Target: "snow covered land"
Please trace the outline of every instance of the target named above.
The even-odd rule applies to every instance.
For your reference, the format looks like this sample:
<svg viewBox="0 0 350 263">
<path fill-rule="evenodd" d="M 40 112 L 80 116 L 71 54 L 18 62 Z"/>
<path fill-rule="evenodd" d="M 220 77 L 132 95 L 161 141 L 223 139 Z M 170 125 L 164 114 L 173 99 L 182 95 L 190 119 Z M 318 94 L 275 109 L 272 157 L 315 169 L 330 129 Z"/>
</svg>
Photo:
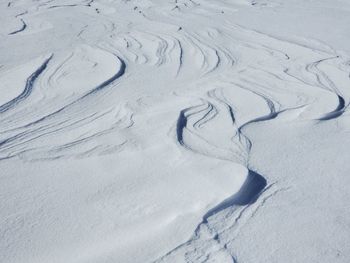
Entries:
<svg viewBox="0 0 350 263">
<path fill-rule="evenodd" d="M 350 263 L 350 77 L 350 0 L 0 0 L 0 263 L 168 263 L 186 262 L 237 263 Z"/>
</svg>

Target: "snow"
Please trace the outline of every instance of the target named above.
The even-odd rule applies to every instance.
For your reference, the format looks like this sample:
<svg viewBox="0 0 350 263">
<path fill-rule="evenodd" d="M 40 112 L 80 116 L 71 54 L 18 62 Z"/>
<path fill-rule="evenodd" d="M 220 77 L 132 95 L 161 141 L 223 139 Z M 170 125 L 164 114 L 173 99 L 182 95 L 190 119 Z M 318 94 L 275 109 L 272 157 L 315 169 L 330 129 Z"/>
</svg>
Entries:
<svg viewBox="0 0 350 263">
<path fill-rule="evenodd" d="M 350 52 L 349 46 L 350 2 L 343 0 L 289 0 L 231 0 L 177 0 L 173 1 L 147 0 L 13 0 L 0 2 L 0 160 L 0 263 L 51 263 L 220 262 L 247 263 L 272 262 L 350 262 L 349 154 Z"/>
</svg>

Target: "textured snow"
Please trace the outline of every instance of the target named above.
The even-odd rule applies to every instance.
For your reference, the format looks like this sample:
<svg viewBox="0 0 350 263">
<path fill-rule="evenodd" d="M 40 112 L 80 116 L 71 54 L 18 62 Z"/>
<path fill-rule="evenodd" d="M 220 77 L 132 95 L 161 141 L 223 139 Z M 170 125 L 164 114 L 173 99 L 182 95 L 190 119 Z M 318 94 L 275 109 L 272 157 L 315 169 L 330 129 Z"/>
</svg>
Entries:
<svg viewBox="0 0 350 263">
<path fill-rule="evenodd" d="M 350 262 L 350 152 L 350 37 L 350 2 L 346 0 L 170 0 L 6 0 L 0 4 L 0 263 L 68 263 L 209 262 L 227 263 L 318 262 Z"/>
</svg>

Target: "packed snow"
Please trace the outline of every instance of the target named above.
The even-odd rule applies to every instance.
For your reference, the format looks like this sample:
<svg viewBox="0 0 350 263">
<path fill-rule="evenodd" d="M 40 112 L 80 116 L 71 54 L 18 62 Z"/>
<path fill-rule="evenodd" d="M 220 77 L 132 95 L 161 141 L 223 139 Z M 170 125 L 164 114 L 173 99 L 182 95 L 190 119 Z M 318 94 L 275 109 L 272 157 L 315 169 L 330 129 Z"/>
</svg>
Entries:
<svg viewBox="0 0 350 263">
<path fill-rule="evenodd" d="M 148 263 L 184 262 L 253 263 L 350 262 L 350 1 L 345 0 L 8 0 L 2 0 L 0 7 L 0 263 Z"/>
</svg>

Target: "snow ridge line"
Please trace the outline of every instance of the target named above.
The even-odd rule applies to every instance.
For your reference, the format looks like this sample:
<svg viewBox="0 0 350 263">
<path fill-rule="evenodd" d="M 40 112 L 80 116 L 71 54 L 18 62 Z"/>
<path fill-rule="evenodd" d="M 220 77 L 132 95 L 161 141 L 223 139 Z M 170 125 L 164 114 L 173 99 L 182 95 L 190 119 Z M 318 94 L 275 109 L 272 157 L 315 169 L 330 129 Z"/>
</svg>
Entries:
<svg viewBox="0 0 350 263">
<path fill-rule="evenodd" d="M 46 59 L 42 65 L 36 70 L 34 72 L 31 76 L 27 79 L 25 87 L 22 93 L 15 98 L 8 102 L 0 106 L 0 113 L 7 111 L 12 108 L 25 99 L 30 95 L 33 89 L 35 81 L 46 68 L 51 59 L 52 59 L 53 55 L 52 55 L 47 59 Z"/>
<path fill-rule="evenodd" d="M 184 249 L 200 238 L 203 227 L 204 226 L 209 224 L 209 218 L 229 208 L 235 211 L 240 207 L 243 207 L 242 213 L 251 205 L 256 202 L 260 195 L 262 193 L 270 187 L 267 188 L 267 182 L 265 178 L 251 169 L 248 168 L 248 174 L 246 179 L 239 191 L 209 210 L 203 215 L 202 220 L 198 225 L 192 237 L 186 242 L 178 246 L 154 262 L 163 262 L 169 256 L 179 250 Z M 201 112 L 201 117 L 192 124 L 192 128 L 196 129 L 213 119 L 222 111 L 212 103 L 208 101 L 201 105 L 188 108 L 181 111 L 178 118 L 176 128 L 177 140 L 179 144 L 189 150 L 216 158 L 219 157 L 204 153 L 199 150 L 194 149 L 184 140 L 184 131 L 187 127 L 191 118 Z M 246 138 L 246 145 L 248 145 L 247 154 L 248 157 L 251 146 L 250 140 L 246 137 L 242 131 L 243 128 L 252 123 L 270 120 L 276 118 L 278 114 L 275 109 L 275 105 L 269 98 L 251 90 L 252 94 L 261 97 L 266 103 L 271 113 L 248 121 L 242 125 L 237 127 L 234 115 L 234 111 L 232 107 L 225 98 L 219 98 L 216 94 L 214 90 L 208 92 L 208 96 L 224 105 L 228 114 L 229 114 L 233 127 L 236 127 L 238 137 L 241 143 L 243 143 L 242 138 Z M 230 257 L 233 262 L 237 262 L 234 256 L 230 255 Z M 238 222 L 238 218 L 242 216 L 240 213 L 236 219 L 236 225 Z M 206 259 L 203 259 L 203 263 L 208 259 L 209 255 L 207 254 Z M 204 252 L 203 256 L 208 252 Z M 215 108 L 215 114 L 213 112 Z"/>
<path fill-rule="evenodd" d="M 52 117 L 57 114 L 63 111 L 73 105 L 74 105 L 84 99 L 98 92 L 106 87 L 124 75 L 126 68 L 126 66 L 125 61 L 118 57 L 121 63 L 121 66 L 118 72 L 113 76 L 109 79 L 105 81 L 101 84 L 96 87 L 92 90 L 82 96 L 74 101 L 51 113 L 35 121 L 24 126 L 23 127 L 23 128 L 27 128 L 31 126 L 35 125 L 47 119 Z"/>
<path fill-rule="evenodd" d="M 21 19 L 19 20 L 23 23 L 22 24 L 21 28 L 17 30 L 10 33 L 8 34 L 10 35 L 14 35 L 25 30 L 27 26 L 27 24 L 23 21 L 25 20 Z"/>
<path fill-rule="evenodd" d="M 339 57 L 340 56 L 336 56 L 334 57 L 333 57 L 322 59 L 310 64 L 306 67 L 306 71 L 315 75 L 317 82 L 319 86 L 320 87 L 333 93 L 337 96 L 338 100 L 338 104 L 336 108 L 332 111 L 326 114 L 318 119 L 320 121 L 330 120 L 338 117 L 342 115 L 345 111 L 347 106 L 344 97 L 331 79 L 327 76 L 325 72 L 321 71 L 318 67 L 321 63 L 329 60 L 338 59 Z"/>
<path fill-rule="evenodd" d="M 1 159 L 13 157 L 21 153 L 25 152 L 25 150 L 21 150 L 20 152 L 9 152 L 12 148 L 29 142 L 49 134 L 55 133 L 69 127 L 85 121 L 87 119 L 91 118 L 91 122 L 92 120 L 102 117 L 108 113 L 103 113 L 96 116 L 96 112 L 88 117 L 73 122 L 69 119 L 65 120 L 61 120 L 57 123 L 36 126 L 43 122 L 55 117 L 58 114 L 78 103 L 84 99 L 94 95 L 105 88 L 124 75 L 126 68 L 126 63 L 121 58 L 117 57 L 120 62 L 119 70 L 110 78 L 106 80 L 90 91 L 68 104 L 62 107 L 57 110 L 29 123 L 15 129 L 16 130 L 22 130 L 18 133 L 13 134 L 6 138 L 0 139 L 0 149 L 3 155 Z M 32 76 L 37 77 L 45 68 L 48 62 L 47 60 L 46 63 L 27 80 L 27 88 L 24 93 L 28 97 L 33 87 L 34 81 L 35 80 Z M 107 133 L 118 127 L 118 122 L 107 131 L 101 132 L 89 137 L 91 139 Z M 15 103 L 8 104 L 13 108 L 17 103 L 17 97 Z M 128 117 L 131 123 L 133 123 L 132 114 Z M 88 141 L 88 138 L 86 138 L 80 142 Z M 19 96 L 21 101 L 24 96 Z"/>
</svg>

